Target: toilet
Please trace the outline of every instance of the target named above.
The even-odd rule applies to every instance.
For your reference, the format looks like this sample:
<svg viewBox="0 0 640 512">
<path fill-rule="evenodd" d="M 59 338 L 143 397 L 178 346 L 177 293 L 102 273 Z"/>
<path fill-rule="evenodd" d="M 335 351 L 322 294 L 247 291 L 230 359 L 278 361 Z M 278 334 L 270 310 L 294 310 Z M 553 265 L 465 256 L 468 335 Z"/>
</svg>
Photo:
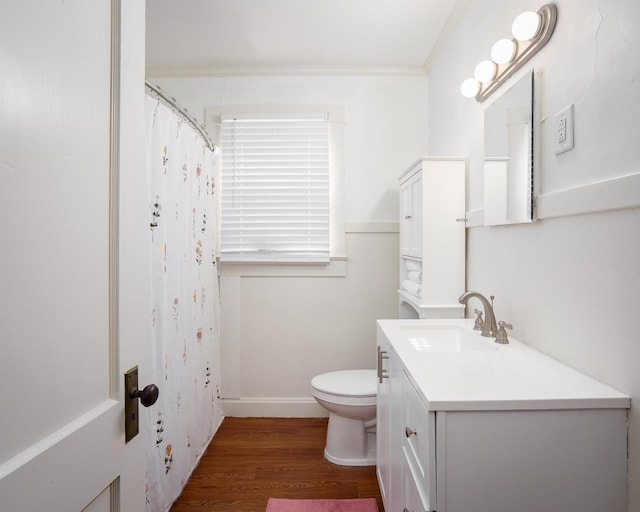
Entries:
<svg viewBox="0 0 640 512">
<path fill-rule="evenodd" d="M 329 413 L 326 443 L 324 454 L 326 459 L 335 464 L 349 466 L 367 466 L 376 464 L 376 398 L 377 374 L 376 370 L 342 370 L 316 375 L 311 381 L 312 394 L 317 402 L 325 408 Z"/>
</svg>

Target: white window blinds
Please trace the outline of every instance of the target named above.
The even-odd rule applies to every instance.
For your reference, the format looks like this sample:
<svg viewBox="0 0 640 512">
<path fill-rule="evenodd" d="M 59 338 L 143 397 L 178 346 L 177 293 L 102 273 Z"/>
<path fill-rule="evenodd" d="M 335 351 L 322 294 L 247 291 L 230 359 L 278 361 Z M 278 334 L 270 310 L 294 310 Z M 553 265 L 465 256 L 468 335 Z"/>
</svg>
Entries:
<svg viewBox="0 0 640 512">
<path fill-rule="evenodd" d="M 265 115 L 236 115 L 224 114 L 221 119 L 221 148 L 222 160 L 221 183 L 221 226 L 220 257 L 222 262 L 271 262 L 294 263 L 299 262 L 320 263 L 329 261 L 329 166 L 328 123 L 327 114 Z"/>
</svg>

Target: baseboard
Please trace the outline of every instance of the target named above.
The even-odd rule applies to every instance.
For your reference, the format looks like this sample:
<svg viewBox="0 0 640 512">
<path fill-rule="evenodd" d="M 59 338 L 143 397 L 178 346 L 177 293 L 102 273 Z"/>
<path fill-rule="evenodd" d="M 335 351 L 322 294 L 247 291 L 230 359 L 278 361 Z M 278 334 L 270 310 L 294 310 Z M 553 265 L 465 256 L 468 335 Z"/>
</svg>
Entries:
<svg viewBox="0 0 640 512">
<path fill-rule="evenodd" d="M 289 398 L 275 397 L 273 398 L 225 398 L 221 399 L 221 407 L 224 415 L 231 417 L 282 417 L 301 418 L 328 417 L 327 411 L 323 408 L 312 398 Z"/>
</svg>

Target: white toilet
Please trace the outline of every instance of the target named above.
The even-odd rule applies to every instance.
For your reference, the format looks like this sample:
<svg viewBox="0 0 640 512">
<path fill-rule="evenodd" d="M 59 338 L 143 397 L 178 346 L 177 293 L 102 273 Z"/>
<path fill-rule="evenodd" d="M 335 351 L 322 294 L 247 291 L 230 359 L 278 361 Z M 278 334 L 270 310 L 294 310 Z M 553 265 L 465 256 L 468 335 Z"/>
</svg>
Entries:
<svg viewBox="0 0 640 512">
<path fill-rule="evenodd" d="M 324 453 L 327 460 L 339 465 L 354 466 L 376 465 L 376 397 L 377 375 L 376 370 L 342 370 L 318 375 L 311 380 L 312 394 L 318 403 L 330 412 Z"/>
</svg>

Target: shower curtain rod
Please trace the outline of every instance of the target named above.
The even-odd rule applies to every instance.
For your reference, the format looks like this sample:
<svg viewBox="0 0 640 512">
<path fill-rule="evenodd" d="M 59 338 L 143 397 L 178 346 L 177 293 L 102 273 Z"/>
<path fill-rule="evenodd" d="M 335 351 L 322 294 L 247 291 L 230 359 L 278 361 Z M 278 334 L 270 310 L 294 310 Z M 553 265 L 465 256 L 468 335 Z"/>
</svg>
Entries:
<svg viewBox="0 0 640 512">
<path fill-rule="evenodd" d="M 160 87 L 155 85 L 147 80 L 145 80 L 145 84 L 146 88 L 154 93 L 158 97 L 167 103 L 175 110 L 200 133 L 206 145 L 213 153 L 217 153 L 217 147 L 213 142 L 207 132 L 189 112 L 184 107 L 180 106 L 174 98 L 166 94 Z"/>
</svg>

